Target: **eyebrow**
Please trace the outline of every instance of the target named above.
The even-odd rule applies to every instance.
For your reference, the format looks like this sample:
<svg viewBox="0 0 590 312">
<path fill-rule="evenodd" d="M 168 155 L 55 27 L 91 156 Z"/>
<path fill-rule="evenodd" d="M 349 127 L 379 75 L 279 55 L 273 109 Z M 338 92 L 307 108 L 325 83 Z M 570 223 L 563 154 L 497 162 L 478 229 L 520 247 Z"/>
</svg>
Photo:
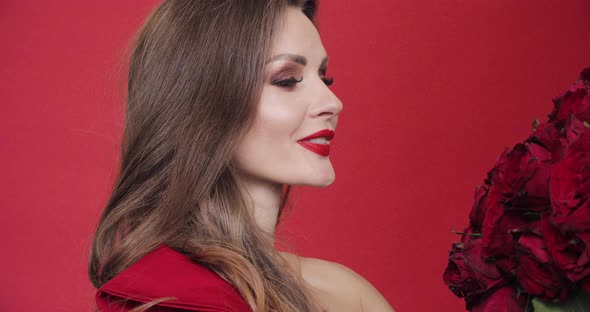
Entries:
<svg viewBox="0 0 590 312">
<path fill-rule="evenodd" d="M 267 63 L 267 64 L 278 60 L 285 59 L 295 62 L 304 66 L 307 64 L 307 60 L 305 56 L 296 54 L 287 53 L 283 53 L 275 56 L 270 59 Z M 325 68 L 329 60 L 328 56 L 325 56 L 322 61 L 320 67 L 321 68 Z"/>
</svg>

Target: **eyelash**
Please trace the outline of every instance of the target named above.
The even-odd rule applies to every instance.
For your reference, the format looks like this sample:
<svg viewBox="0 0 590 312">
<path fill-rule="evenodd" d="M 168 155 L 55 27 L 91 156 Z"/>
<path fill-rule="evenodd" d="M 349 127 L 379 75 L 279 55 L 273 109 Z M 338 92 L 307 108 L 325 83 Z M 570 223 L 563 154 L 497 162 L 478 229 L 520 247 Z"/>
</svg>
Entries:
<svg viewBox="0 0 590 312">
<path fill-rule="evenodd" d="M 294 77 L 290 77 L 290 78 L 274 82 L 273 83 L 274 85 L 278 85 L 280 87 L 291 87 L 300 82 L 304 79 L 302 78 L 298 80 Z"/>
<path fill-rule="evenodd" d="M 294 77 L 290 77 L 290 78 L 283 80 L 282 80 L 272 83 L 281 87 L 292 87 L 303 80 L 303 78 L 302 78 L 298 80 Z M 328 78 L 323 77 L 322 80 L 327 86 L 331 86 L 334 82 L 334 77 Z"/>
</svg>

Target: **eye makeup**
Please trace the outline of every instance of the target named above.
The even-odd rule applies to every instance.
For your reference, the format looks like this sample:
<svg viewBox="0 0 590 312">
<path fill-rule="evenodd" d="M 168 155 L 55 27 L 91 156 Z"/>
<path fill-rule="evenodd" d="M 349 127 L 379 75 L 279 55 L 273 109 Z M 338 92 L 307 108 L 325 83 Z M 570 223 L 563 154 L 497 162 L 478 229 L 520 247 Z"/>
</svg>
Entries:
<svg viewBox="0 0 590 312">
<path fill-rule="evenodd" d="M 298 80 L 302 79 L 302 74 L 301 76 L 300 71 L 292 67 L 294 66 L 282 66 L 270 72 L 270 78 L 271 84 L 274 84 L 280 81 L 291 78 L 295 77 Z"/>
<path fill-rule="evenodd" d="M 289 61 L 282 62 L 275 62 L 274 66 L 268 71 L 269 78 L 267 79 L 271 85 L 279 87 L 286 88 L 290 89 L 303 80 L 303 66 L 293 62 Z"/>
<path fill-rule="evenodd" d="M 302 72 L 305 66 L 302 63 L 293 61 L 289 59 L 282 61 L 269 69 L 268 74 L 269 78 L 267 79 L 270 84 L 282 87 L 292 87 L 303 80 L 303 76 Z M 326 78 L 327 66 L 326 62 L 323 62 L 318 70 L 318 74 L 323 82 L 328 86 L 333 85 L 334 77 Z"/>
</svg>

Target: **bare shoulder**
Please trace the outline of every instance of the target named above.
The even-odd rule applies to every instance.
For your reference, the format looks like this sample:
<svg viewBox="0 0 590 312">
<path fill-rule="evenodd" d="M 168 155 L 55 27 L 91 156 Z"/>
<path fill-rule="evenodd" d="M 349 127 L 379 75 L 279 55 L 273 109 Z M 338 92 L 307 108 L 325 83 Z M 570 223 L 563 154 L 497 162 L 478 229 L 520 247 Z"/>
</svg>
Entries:
<svg viewBox="0 0 590 312">
<path fill-rule="evenodd" d="M 370 312 L 393 312 L 394 310 L 386 300 L 373 285 L 362 276 L 351 269 L 343 265 L 338 263 L 315 258 L 307 258 L 298 256 L 291 254 L 285 254 L 292 261 L 297 261 L 301 273 L 304 280 L 309 284 L 320 291 L 329 295 L 339 302 L 343 302 L 347 301 L 351 304 L 358 304 L 360 310 Z"/>
</svg>

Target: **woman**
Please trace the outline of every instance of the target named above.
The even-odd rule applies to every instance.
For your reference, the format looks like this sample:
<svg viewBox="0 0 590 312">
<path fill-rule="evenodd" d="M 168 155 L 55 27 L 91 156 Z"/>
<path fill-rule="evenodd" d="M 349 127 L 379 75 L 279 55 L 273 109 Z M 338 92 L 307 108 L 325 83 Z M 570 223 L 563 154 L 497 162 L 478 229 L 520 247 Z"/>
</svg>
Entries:
<svg viewBox="0 0 590 312">
<path fill-rule="evenodd" d="M 278 0 L 232 0 L 222 1 L 171 0 L 161 3 L 138 32 L 129 67 L 127 112 L 120 172 L 111 197 L 98 225 L 90 257 L 89 276 L 97 290 L 97 304 L 102 311 L 178 310 L 204 311 L 393 311 L 384 298 L 363 277 L 338 264 L 279 252 L 273 248 L 274 231 L 287 200 L 291 185 L 329 186 L 335 177 L 329 158 L 329 140 L 333 138 L 342 104 L 328 87 L 334 80 L 326 77 L 327 56 L 313 22 L 316 9 L 316 1 Z"/>
</svg>

